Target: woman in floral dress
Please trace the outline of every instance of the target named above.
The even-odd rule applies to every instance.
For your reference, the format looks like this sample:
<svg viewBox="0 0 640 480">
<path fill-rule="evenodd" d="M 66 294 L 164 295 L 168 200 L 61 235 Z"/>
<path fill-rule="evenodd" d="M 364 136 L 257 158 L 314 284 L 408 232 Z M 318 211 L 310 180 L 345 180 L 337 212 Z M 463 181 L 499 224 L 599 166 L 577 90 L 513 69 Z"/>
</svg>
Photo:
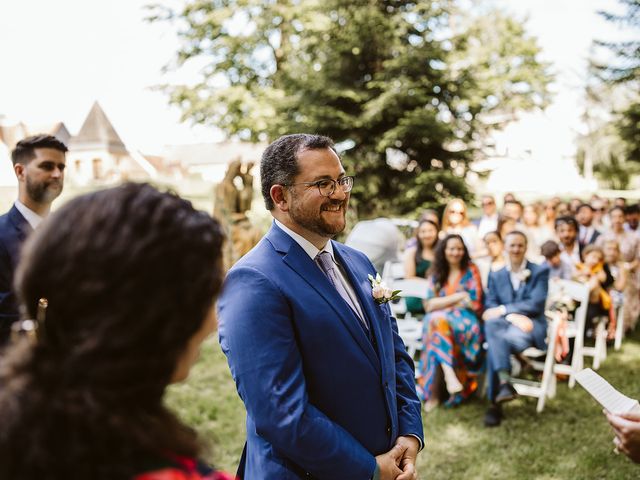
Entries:
<svg viewBox="0 0 640 480">
<path fill-rule="evenodd" d="M 477 268 L 470 260 L 469 253 L 461 236 L 456 234 L 450 234 L 437 247 L 433 265 L 428 278 L 428 298 L 425 302 L 426 315 L 424 321 L 424 345 L 419 364 L 418 391 L 425 404 L 425 410 L 429 411 L 442 400 L 439 396 L 441 384 L 439 380 L 441 372 L 448 395 L 445 405 L 449 406 L 458 404 L 470 396 L 478 387 L 477 379 L 483 368 L 482 335 L 480 319 L 482 311 L 482 289 L 480 275 Z"/>
</svg>

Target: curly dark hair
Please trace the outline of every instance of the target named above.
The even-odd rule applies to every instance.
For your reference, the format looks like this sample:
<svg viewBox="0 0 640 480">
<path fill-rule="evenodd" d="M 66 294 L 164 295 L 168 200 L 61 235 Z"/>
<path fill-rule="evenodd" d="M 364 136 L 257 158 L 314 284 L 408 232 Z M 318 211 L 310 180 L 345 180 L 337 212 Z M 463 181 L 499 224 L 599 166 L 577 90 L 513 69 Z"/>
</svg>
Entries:
<svg viewBox="0 0 640 480">
<path fill-rule="evenodd" d="M 35 156 L 35 149 L 42 148 L 49 148 L 57 150 L 65 154 L 68 150 L 65 144 L 53 136 L 45 134 L 40 134 L 25 138 L 17 143 L 11 154 L 12 162 L 15 166 L 17 163 L 24 164 L 29 163 Z"/>
<path fill-rule="evenodd" d="M 434 260 L 429 271 L 429 276 L 435 276 L 435 282 L 436 290 L 440 289 L 447 283 L 450 267 L 446 259 L 445 250 L 450 240 L 455 239 L 459 240 L 463 246 L 464 254 L 460 264 L 461 271 L 466 271 L 471 261 L 469 253 L 462 237 L 458 234 L 450 234 L 438 243 L 434 255 Z"/>
<path fill-rule="evenodd" d="M 267 210 L 271 211 L 275 206 L 270 193 L 271 187 L 278 184 L 285 185 L 292 183 L 293 179 L 299 172 L 297 160 L 297 155 L 305 150 L 331 149 L 337 154 L 333 140 L 324 136 L 312 134 L 290 134 L 282 136 L 270 144 L 263 153 L 260 166 L 261 190 Z"/>
<path fill-rule="evenodd" d="M 0 367 L 0 478 L 18 480 L 41 478 L 131 479 L 139 470 L 141 461 L 170 454 L 197 456 L 201 448 L 194 431 L 180 422 L 163 404 L 163 395 L 190 340 L 200 329 L 221 287 L 224 272 L 220 256 L 224 235 L 219 223 L 174 194 L 160 192 L 148 184 L 128 184 L 78 197 L 50 216 L 27 241 L 16 276 L 16 289 L 26 318 L 36 318 L 37 303 L 42 296 L 48 300 L 45 323 L 39 328 L 36 343 L 22 338 L 8 347 Z"/>
</svg>

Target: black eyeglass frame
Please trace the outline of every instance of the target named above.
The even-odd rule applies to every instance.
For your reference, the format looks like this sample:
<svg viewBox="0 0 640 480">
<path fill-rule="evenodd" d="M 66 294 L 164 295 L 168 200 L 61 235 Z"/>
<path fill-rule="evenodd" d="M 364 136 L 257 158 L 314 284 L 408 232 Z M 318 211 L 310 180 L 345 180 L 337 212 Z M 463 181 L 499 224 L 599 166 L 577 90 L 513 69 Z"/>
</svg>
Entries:
<svg viewBox="0 0 640 480">
<path fill-rule="evenodd" d="M 338 184 L 344 193 L 348 193 L 352 190 L 355 179 L 355 176 L 344 176 L 336 180 L 330 178 L 318 180 L 313 182 L 303 182 L 288 184 L 283 184 L 283 186 L 288 187 L 299 185 L 304 185 L 308 187 L 316 186 L 321 196 L 327 197 L 331 197 L 335 192 Z M 330 182 L 332 186 L 331 187 L 331 191 L 327 194 L 323 193 L 321 185 L 326 182 Z"/>
</svg>

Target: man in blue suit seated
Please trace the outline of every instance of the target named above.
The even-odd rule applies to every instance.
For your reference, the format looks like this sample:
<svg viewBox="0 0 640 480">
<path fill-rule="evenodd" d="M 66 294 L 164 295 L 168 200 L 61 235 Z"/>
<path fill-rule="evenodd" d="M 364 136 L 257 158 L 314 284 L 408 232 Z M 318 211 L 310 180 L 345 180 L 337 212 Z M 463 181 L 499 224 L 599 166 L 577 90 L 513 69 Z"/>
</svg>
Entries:
<svg viewBox="0 0 640 480">
<path fill-rule="evenodd" d="M 20 318 L 13 290 L 13 277 L 19 258 L 20 247 L 30 232 L 32 232 L 49 213 L 53 200 L 58 197 L 63 188 L 66 146 L 62 142 L 50 135 L 37 135 L 20 140 L 12 152 L 12 160 L 14 171 L 18 180 L 18 198 L 8 212 L 0 217 L 0 346 L 5 345 L 10 336 L 11 325 Z"/>
<path fill-rule="evenodd" d="M 490 273 L 483 317 L 486 337 L 488 345 L 488 396 L 491 404 L 485 416 L 485 426 L 498 426 L 502 419 L 501 404 L 514 399 L 518 395 L 510 382 L 510 355 L 519 353 L 532 346 L 546 351 L 547 322 L 544 313 L 548 289 L 549 268 L 526 261 L 527 239 L 524 233 L 516 230 L 506 235 L 505 246 L 509 261 L 507 265 L 500 270 Z"/>
<path fill-rule="evenodd" d="M 261 162 L 262 195 L 275 221 L 266 236 L 230 270 L 219 302 L 220 342 L 247 413 L 246 426 L 247 440 L 239 468 L 239 477 L 250 480 L 321 479 L 331 480 L 416 479 L 415 461 L 424 440 L 419 402 L 415 391 L 413 362 L 407 354 L 388 304 L 375 301 L 368 275 L 376 276 L 375 269 L 365 255 L 331 239 L 345 228 L 345 215 L 352 185 L 329 138 L 315 135 L 297 134 L 280 137 L 265 150 Z"/>
</svg>

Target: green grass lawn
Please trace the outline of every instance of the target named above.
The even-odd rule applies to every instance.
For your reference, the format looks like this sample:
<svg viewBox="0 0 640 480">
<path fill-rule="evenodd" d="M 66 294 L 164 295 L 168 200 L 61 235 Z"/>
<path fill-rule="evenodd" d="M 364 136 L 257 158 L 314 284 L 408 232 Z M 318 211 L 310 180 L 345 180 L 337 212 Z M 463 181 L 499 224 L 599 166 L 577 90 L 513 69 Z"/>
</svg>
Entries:
<svg viewBox="0 0 640 480">
<path fill-rule="evenodd" d="M 475 400 L 456 408 L 438 409 L 424 418 L 426 447 L 419 457 L 418 470 L 422 479 L 533 479 L 537 480 L 566 479 L 640 479 L 640 465 L 635 465 L 624 456 L 613 454 L 612 434 L 598 404 L 578 385 L 570 390 L 565 383 L 559 383 L 556 398 L 549 400 L 542 414 L 535 413 L 535 398 L 522 398 L 508 404 L 505 409 L 506 419 L 501 427 L 488 429 L 481 424 L 486 404 L 484 400 Z M 216 341 L 209 341 L 186 383 L 171 387 L 168 401 L 187 423 L 195 427 L 211 448 L 208 459 L 221 469 L 234 472 L 244 443 L 244 408 L 237 394 L 224 357 Z M 629 397 L 640 398 L 640 334 L 623 341 L 623 350 L 610 354 L 598 372 Z"/>
</svg>

